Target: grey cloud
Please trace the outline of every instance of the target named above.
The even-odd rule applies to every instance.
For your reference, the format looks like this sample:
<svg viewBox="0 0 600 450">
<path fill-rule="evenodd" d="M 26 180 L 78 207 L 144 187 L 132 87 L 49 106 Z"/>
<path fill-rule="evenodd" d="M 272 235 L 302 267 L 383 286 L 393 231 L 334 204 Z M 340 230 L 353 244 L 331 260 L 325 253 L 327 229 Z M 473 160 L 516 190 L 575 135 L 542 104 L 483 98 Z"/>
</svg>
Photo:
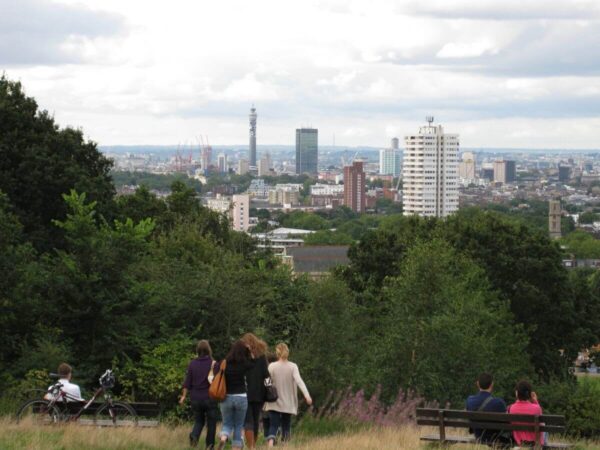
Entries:
<svg viewBox="0 0 600 450">
<path fill-rule="evenodd" d="M 399 12 L 406 14 L 448 19 L 499 20 L 531 20 L 538 19 L 559 20 L 588 19 L 600 17 L 600 12 L 597 3 L 593 0 L 574 2 L 565 1 L 531 0 L 524 1 L 520 0 L 506 0 L 502 1 L 490 0 L 483 0 L 450 2 L 446 0 L 436 0 L 430 1 L 414 0 L 401 6 Z"/>
<path fill-rule="evenodd" d="M 107 13 L 93 11 L 85 7 L 64 5 L 53 3 L 43 0 L 0 0 L 0 64 L 5 65 L 56 64 L 81 62 L 81 57 L 75 53 L 65 51 L 62 46 L 68 39 L 87 38 L 114 35 L 124 30 L 124 20 L 119 16 Z"/>
<path fill-rule="evenodd" d="M 600 74 L 600 28 L 596 22 L 592 22 L 587 26 L 581 26 L 574 22 L 561 22 L 553 25 L 533 23 L 513 42 L 495 53 L 485 53 L 479 57 L 445 58 L 435 57 L 444 44 L 424 49 L 421 54 L 413 58 L 389 57 L 394 54 L 394 49 L 383 49 L 381 53 L 384 61 L 403 65 L 428 65 L 451 70 L 482 73 L 489 75 L 524 77 L 538 77 L 571 75 L 580 76 Z"/>
</svg>

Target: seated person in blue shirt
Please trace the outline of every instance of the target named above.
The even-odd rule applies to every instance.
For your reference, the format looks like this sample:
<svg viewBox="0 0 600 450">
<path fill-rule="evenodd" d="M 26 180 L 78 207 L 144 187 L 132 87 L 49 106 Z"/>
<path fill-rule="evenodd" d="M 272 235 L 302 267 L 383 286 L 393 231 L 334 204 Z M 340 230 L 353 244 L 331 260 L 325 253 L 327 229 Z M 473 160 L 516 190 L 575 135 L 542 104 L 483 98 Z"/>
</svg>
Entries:
<svg viewBox="0 0 600 450">
<path fill-rule="evenodd" d="M 476 383 L 479 390 L 479 394 L 468 396 L 466 403 L 466 410 L 474 412 L 489 412 L 506 413 L 507 408 L 504 400 L 492 396 L 493 384 L 493 378 L 491 374 L 485 373 L 480 374 Z M 507 434 L 506 438 L 501 432 L 496 430 L 474 429 L 472 431 L 477 439 L 483 443 L 510 444 L 510 438 Z"/>
</svg>

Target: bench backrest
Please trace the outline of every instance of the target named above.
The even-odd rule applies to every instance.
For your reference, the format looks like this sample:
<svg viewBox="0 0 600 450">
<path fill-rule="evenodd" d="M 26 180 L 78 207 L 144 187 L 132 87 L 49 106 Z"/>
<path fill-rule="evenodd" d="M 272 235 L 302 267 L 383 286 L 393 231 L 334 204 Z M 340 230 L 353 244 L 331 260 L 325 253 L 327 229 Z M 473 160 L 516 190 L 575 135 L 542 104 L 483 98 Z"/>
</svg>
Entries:
<svg viewBox="0 0 600 450">
<path fill-rule="evenodd" d="M 438 427 L 441 441 L 445 441 L 445 427 L 514 431 L 528 431 L 535 432 L 538 437 L 541 432 L 560 433 L 565 432 L 565 417 L 558 415 L 531 415 L 484 412 L 474 412 L 459 410 L 417 408 L 417 425 Z"/>
<path fill-rule="evenodd" d="M 155 402 L 128 402 L 128 403 L 140 417 L 161 417 L 162 410 L 159 403 Z M 85 402 L 69 402 L 65 404 L 69 414 L 77 414 L 81 409 Z M 86 411 L 82 412 L 85 416 L 95 414 L 99 407 L 105 403 L 103 402 L 93 402 Z"/>
</svg>

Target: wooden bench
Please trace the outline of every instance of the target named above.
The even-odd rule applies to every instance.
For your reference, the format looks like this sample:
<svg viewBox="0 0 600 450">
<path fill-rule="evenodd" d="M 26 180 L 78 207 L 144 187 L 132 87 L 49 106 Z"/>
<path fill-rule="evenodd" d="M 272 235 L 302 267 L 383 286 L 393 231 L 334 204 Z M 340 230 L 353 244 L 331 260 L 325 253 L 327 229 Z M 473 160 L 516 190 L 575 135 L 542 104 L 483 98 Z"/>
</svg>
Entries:
<svg viewBox="0 0 600 450">
<path fill-rule="evenodd" d="M 504 431 L 530 431 L 536 434 L 536 449 L 542 448 L 539 444 L 541 433 L 565 433 L 565 416 L 555 415 L 540 415 L 542 416 L 483 412 L 472 412 L 460 410 L 417 408 L 417 425 L 422 426 L 433 426 L 439 429 L 438 434 L 422 436 L 420 439 L 424 441 L 437 442 L 444 444 L 469 443 L 475 444 L 479 443 L 474 436 L 469 435 L 463 436 L 447 436 L 446 428 L 482 429 Z M 570 448 L 571 444 L 552 442 L 547 442 L 544 448 Z"/>
<path fill-rule="evenodd" d="M 162 412 L 159 402 L 127 402 L 134 410 L 138 416 L 137 426 L 144 427 L 155 427 L 159 425 Z M 105 402 L 93 402 L 90 406 L 82 415 L 78 422 L 80 425 L 94 425 L 93 419 L 87 417 L 93 416 L 99 408 Z M 74 414 L 78 413 L 83 403 L 81 402 L 68 402 L 67 406 L 69 413 Z M 101 422 L 99 426 L 103 426 Z"/>
</svg>

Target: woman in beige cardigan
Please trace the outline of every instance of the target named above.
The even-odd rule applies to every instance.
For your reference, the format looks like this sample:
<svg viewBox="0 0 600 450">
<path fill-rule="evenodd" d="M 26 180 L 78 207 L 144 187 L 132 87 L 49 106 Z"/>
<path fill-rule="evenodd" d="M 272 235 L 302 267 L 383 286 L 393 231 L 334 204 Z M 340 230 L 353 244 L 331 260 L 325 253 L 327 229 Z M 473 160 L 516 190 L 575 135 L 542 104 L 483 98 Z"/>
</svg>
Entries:
<svg viewBox="0 0 600 450">
<path fill-rule="evenodd" d="M 297 414 L 298 404 L 297 389 L 299 388 L 303 394 L 308 405 L 312 405 L 312 400 L 304 382 L 300 375 L 298 367 L 295 363 L 289 361 L 289 348 L 285 343 L 281 343 L 276 346 L 276 353 L 279 361 L 269 364 L 269 371 L 273 385 L 277 388 L 278 397 L 277 402 L 266 403 L 266 409 L 269 413 L 270 423 L 269 432 L 267 438 L 269 447 L 273 446 L 278 429 L 281 427 L 282 433 L 282 441 L 286 441 L 290 439 L 291 425 L 291 416 Z"/>
</svg>

